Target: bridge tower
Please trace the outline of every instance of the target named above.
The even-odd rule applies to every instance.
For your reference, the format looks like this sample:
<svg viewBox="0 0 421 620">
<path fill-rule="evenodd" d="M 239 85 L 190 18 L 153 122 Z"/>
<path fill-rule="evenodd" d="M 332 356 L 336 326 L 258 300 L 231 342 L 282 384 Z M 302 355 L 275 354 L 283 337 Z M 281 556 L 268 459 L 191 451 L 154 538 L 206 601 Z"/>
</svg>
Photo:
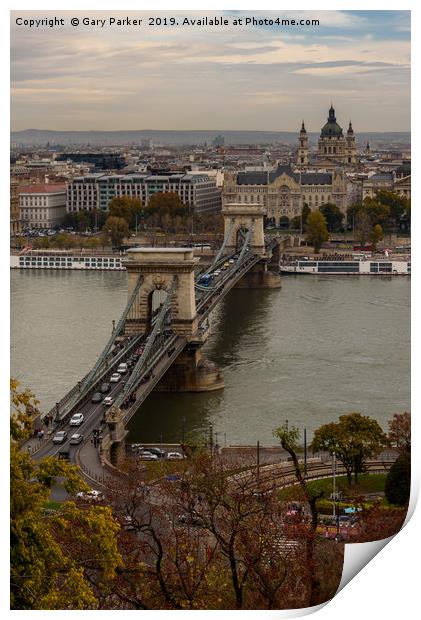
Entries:
<svg viewBox="0 0 421 620">
<path fill-rule="evenodd" d="M 241 248 L 245 237 L 250 231 L 250 239 L 248 245 L 252 253 L 263 258 L 237 283 L 236 288 L 281 288 L 280 274 L 267 268 L 275 264 L 275 269 L 279 269 L 279 254 L 277 246 L 268 252 L 265 244 L 264 227 L 264 217 L 267 211 L 264 207 L 257 205 L 246 205 L 240 203 L 236 204 L 226 204 L 222 210 L 227 253 L 233 253 Z"/>
<path fill-rule="evenodd" d="M 264 234 L 264 224 L 265 208 L 257 205 L 231 204 L 226 204 L 223 209 L 225 239 L 227 239 L 226 250 L 229 253 L 235 252 L 236 249 L 242 245 L 243 232 L 251 231 L 251 236 L 249 246 L 251 250 L 254 254 L 264 256 L 266 255 Z"/>
<path fill-rule="evenodd" d="M 193 250 L 184 248 L 132 248 L 127 252 L 128 258 L 125 263 L 128 273 L 128 296 L 131 296 L 140 275 L 142 279 L 142 283 L 126 322 L 126 333 L 133 334 L 142 334 L 149 331 L 154 310 L 153 299 L 155 295 L 161 293 L 161 299 L 165 297 L 172 285 L 174 277 L 177 280 L 171 304 L 172 329 L 178 334 L 186 336 L 188 339 L 196 333 L 198 327 L 197 323 L 194 280 L 194 269 L 200 259 L 193 257 Z"/>
<path fill-rule="evenodd" d="M 199 327 L 199 318 L 196 307 L 194 271 L 200 259 L 193 257 L 193 250 L 188 248 L 133 248 L 128 251 L 128 259 L 124 262 L 128 272 L 128 295 L 130 299 L 140 275 L 143 279 L 126 322 L 125 334 L 143 334 L 150 330 L 154 307 L 153 301 L 156 294 L 165 296 L 171 288 L 171 329 L 178 335 L 186 339 L 186 346 L 167 372 L 156 388 L 157 391 L 194 392 L 216 390 L 224 387 L 223 373 L 213 362 L 203 359 L 201 350 L 208 336 Z M 176 281 L 172 289 L 174 277 Z"/>
</svg>

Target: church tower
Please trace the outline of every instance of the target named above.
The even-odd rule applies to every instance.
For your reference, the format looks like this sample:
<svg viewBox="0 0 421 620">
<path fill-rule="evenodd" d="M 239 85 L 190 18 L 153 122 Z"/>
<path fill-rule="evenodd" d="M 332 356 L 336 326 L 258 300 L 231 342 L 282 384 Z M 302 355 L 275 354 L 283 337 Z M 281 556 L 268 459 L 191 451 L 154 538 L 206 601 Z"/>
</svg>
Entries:
<svg viewBox="0 0 421 620">
<path fill-rule="evenodd" d="M 297 153 L 297 166 L 301 168 L 308 166 L 309 160 L 308 162 L 309 154 L 309 146 L 307 133 L 305 128 L 304 119 L 302 125 L 299 136 L 299 143 Z"/>
<path fill-rule="evenodd" d="M 351 122 L 350 120 L 349 125 L 347 132 L 346 140 L 345 159 L 345 165 L 351 165 L 357 163 L 357 157 L 356 148 L 355 137 Z"/>
</svg>

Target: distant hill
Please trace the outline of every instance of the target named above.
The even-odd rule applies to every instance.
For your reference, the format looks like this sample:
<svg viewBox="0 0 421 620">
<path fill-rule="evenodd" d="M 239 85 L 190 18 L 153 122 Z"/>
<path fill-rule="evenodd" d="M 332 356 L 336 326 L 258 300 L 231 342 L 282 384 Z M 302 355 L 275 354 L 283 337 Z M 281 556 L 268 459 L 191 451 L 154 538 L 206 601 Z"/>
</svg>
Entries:
<svg viewBox="0 0 421 620">
<path fill-rule="evenodd" d="M 153 143 L 172 146 L 211 144 L 213 139 L 219 135 L 224 137 L 226 145 L 241 144 L 268 144 L 276 142 L 292 145 L 297 145 L 298 132 L 272 131 L 227 131 L 219 130 L 211 131 L 205 130 L 187 131 L 157 130 L 98 131 L 57 131 L 33 129 L 28 129 L 23 131 L 11 132 L 11 142 L 20 146 L 54 145 L 82 147 L 83 146 L 99 146 L 138 145 L 142 139 L 150 139 Z M 360 133 L 356 132 L 356 137 L 360 145 L 369 140 L 371 146 L 383 144 L 410 144 L 411 136 L 410 132 L 382 132 Z M 319 134 L 309 132 L 310 141 L 316 145 Z"/>
</svg>

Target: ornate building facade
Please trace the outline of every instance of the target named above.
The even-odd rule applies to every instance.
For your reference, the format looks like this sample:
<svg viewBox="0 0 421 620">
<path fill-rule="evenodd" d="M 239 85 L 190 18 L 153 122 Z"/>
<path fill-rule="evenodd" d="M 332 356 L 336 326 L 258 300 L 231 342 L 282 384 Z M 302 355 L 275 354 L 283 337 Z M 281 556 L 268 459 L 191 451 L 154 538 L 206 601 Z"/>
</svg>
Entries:
<svg viewBox="0 0 421 620">
<path fill-rule="evenodd" d="M 357 154 L 355 137 L 351 121 L 349 123 L 348 129 L 345 136 L 342 128 L 337 122 L 334 108 L 331 104 L 326 124 L 322 128 L 318 142 L 317 163 L 317 167 L 332 170 L 339 166 L 344 167 L 350 167 L 357 163 Z M 309 147 L 307 133 L 303 122 L 299 137 L 299 142 L 297 152 L 297 167 L 304 168 L 309 164 Z"/>
<path fill-rule="evenodd" d="M 345 213 L 347 205 L 347 180 L 343 172 L 296 172 L 288 165 L 279 165 L 276 170 L 270 171 L 225 173 L 223 191 L 223 206 L 234 203 L 262 206 L 266 207 L 266 218 L 278 226 L 281 217 L 293 218 L 300 215 L 302 208 L 306 203 L 312 211 L 329 202 L 336 205 Z"/>
</svg>

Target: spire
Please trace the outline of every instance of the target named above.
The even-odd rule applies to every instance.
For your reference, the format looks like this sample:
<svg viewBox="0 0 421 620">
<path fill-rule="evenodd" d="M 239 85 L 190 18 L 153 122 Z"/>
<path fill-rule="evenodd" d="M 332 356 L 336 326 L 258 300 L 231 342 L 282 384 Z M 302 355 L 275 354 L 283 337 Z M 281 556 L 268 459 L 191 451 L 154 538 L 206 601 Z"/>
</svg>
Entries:
<svg viewBox="0 0 421 620">
<path fill-rule="evenodd" d="M 335 111 L 333 107 L 333 106 L 332 102 L 329 111 L 328 121 L 331 122 L 336 122 Z"/>
<path fill-rule="evenodd" d="M 353 129 L 351 119 L 349 122 L 349 125 L 347 133 L 349 134 L 353 134 Z"/>
<path fill-rule="evenodd" d="M 300 132 L 301 133 L 306 133 L 305 125 L 304 123 L 304 119 L 302 122 L 302 126 Z"/>
</svg>

